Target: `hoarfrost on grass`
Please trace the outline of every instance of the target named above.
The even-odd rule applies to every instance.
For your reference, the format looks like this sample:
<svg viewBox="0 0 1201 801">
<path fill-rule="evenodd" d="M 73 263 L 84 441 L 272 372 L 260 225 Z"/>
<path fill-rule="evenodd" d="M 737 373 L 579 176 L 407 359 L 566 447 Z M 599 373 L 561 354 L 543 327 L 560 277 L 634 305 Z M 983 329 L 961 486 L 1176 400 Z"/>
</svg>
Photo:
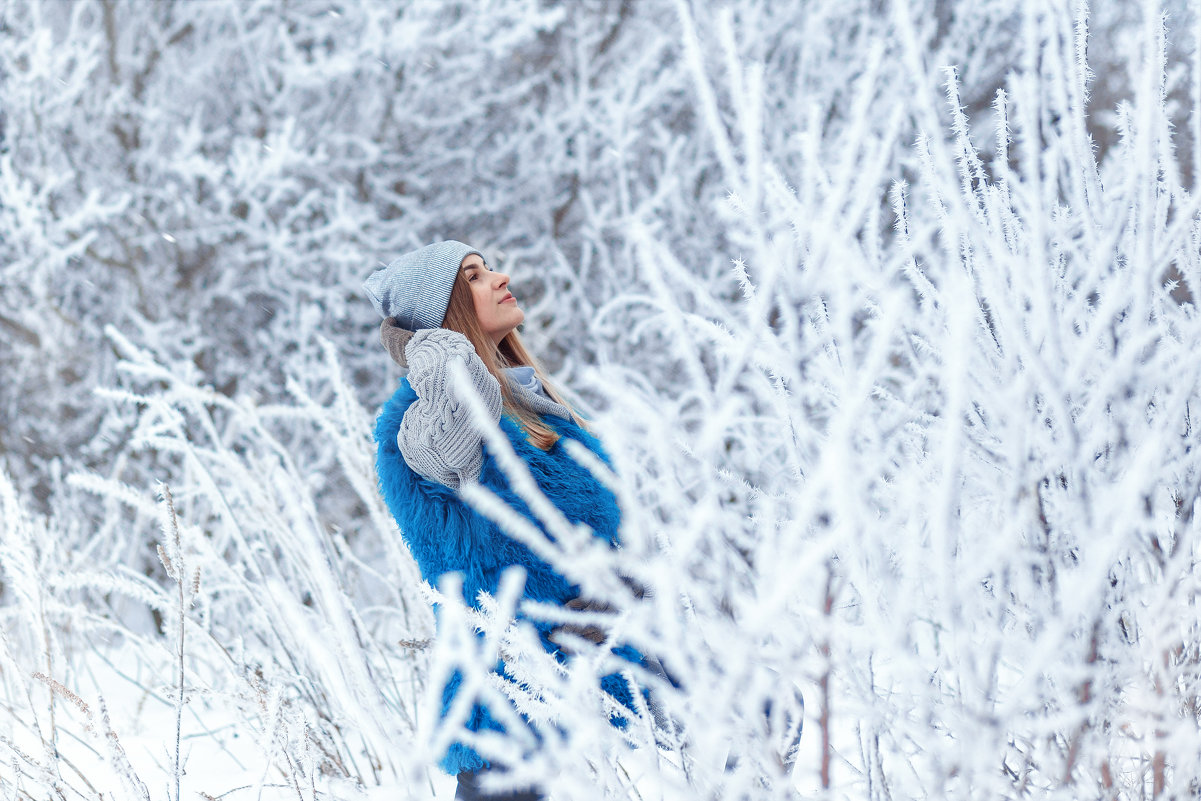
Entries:
<svg viewBox="0 0 1201 801">
<path fill-rule="evenodd" d="M 554 798 L 720 798 L 1177 797 L 1199 792 L 1196 407 L 1201 228 L 1196 197 L 1201 59 L 1193 5 L 883 2 L 581 3 L 553 9 L 528 0 L 393 9 L 369 3 L 252 8 L 232 4 L 18 3 L 0 12 L 0 507 L 0 789 L 5 795 L 128 796 L 450 797 L 454 785 L 432 765 L 454 731 L 437 721 L 437 687 L 454 666 L 465 671 L 471 694 L 512 704 L 546 725 L 543 744 L 481 736 L 481 751 L 524 759 L 512 780 L 541 780 Z M 371 417 L 398 377 L 380 349 L 360 280 L 397 252 L 442 236 L 472 241 L 506 269 L 527 314 L 524 336 L 581 404 L 614 460 L 613 472 L 574 453 L 616 491 L 624 513 L 622 550 L 598 548 L 530 496 L 556 541 L 537 547 L 606 611 L 524 609 L 529 618 L 601 626 L 607 646 L 567 635 L 568 665 L 547 657 L 513 615 L 517 586 L 469 611 L 450 585 L 425 587 L 375 489 Z M 632 716 L 598 692 L 595 677 L 623 668 L 654 702 Z M 669 678 L 619 662 L 606 649 L 624 643 L 659 658 Z M 784 752 L 803 699 L 804 727 L 794 765 Z M 485 664 L 503 652 L 518 683 L 499 682 Z M 503 522 L 492 497 L 468 497 Z M 443 605 L 436 638 L 430 600 Z"/>
</svg>

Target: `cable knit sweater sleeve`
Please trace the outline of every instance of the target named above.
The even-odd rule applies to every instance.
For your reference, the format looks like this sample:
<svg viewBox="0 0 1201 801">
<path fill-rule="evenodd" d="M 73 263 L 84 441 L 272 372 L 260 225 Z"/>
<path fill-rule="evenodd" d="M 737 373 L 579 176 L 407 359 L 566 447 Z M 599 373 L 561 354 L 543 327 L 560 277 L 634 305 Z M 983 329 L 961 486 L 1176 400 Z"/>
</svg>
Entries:
<svg viewBox="0 0 1201 801">
<path fill-rule="evenodd" d="M 475 391 L 480 395 L 492 419 L 498 422 L 502 408 L 501 388 L 495 377 L 489 372 L 465 336 L 449 329 L 437 328 L 417 331 L 403 348 L 410 368 L 408 380 L 417 398 L 405 412 L 397 436 L 398 447 L 405 461 L 413 471 L 426 478 L 457 490 L 464 481 L 478 480 L 484 459 L 481 435 L 472 423 L 469 407 L 451 386 L 447 368 L 453 359 L 460 359 L 466 367 Z"/>
</svg>

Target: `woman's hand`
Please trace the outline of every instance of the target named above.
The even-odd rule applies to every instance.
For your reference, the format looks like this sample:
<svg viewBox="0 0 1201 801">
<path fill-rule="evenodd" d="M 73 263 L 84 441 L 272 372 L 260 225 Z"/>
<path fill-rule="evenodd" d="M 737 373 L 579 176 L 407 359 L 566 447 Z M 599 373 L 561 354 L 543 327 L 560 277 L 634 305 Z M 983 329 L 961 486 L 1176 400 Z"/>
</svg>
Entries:
<svg viewBox="0 0 1201 801">
<path fill-rule="evenodd" d="M 463 334 L 448 328 L 421 329 L 414 333 L 405 346 L 405 355 L 410 368 L 409 383 L 421 398 L 444 391 L 444 384 L 448 380 L 447 367 L 452 358 L 458 357 L 462 359 L 478 389 L 486 390 L 487 378 L 495 383 L 499 394 L 499 386 L 479 358 L 474 347 Z"/>
<path fill-rule="evenodd" d="M 604 628 L 594 624 L 570 623 L 564 623 L 556 626 L 551 635 L 551 640 L 562 646 L 563 644 L 556 638 L 560 632 L 571 634 L 598 645 L 606 642 L 607 634 Z M 568 601 L 565 605 L 571 611 L 607 614 L 612 612 L 613 608 L 605 603 L 578 597 Z"/>
<path fill-rule="evenodd" d="M 474 425 L 463 392 L 474 392 L 479 396 L 493 421 L 499 421 L 503 403 L 499 382 L 487 369 L 470 342 L 463 334 L 449 329 L 419 329 L 407 342 L 403 350 L 410 369 L 408 380 L 418 399 L 406 410 L 397 437 L 399 449 L 409 467 L 423 477 L 457 490 L 463 482 L 477 480 L 483 464 L 482 436 Z M 448 367 L 453 360 L 461 360 L 470 379 L 470 387 L 452 386 Z"/>
</svg>

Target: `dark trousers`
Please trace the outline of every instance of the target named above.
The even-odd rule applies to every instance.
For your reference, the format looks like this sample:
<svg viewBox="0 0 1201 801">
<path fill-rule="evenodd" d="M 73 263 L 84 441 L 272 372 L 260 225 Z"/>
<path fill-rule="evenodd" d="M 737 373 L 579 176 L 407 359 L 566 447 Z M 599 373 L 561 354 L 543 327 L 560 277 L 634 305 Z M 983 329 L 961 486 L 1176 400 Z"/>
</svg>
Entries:
<svg viewBox="0 0 1201 801">
<path fill-rule="evenodd" d="M 478 784 L 478 777 L 487 772 L 487 768 L 472 772 L 465 771 L 458 774 L 458 786 L 456 794 L 456 801 L 544 801 L 544 796 L 536 789 L 519 790 L 497 794 L 487 794 L 481 791 Z"/>
</svg>

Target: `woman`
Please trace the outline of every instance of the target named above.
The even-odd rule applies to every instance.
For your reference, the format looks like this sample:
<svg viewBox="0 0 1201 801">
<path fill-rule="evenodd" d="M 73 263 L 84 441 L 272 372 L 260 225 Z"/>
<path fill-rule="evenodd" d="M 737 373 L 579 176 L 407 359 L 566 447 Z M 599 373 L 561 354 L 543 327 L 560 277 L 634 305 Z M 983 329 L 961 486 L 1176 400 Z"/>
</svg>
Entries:
<svg viewBox="0 0 1201 801">
<path fill-rule="evenodd" d="M 501 572 L 513 565 L 526 570 L 524 598 L 580 608 L 579 588 L 461 499 L 458 491 L 465 483 L 480 482 L 545 533 L 545 529 L 512 488 L 472 421 L 469 409 L 447 373 L 451 360 L 462 360 L 474 391 L 546 495 L 572 523 L 583 523 L 612 545 L 617 545 L 620 514 L 615 497 L 564 452 L 562 439 L 574 439 L 608 462 L 601 447 L 524 347 L 516 330 L 525 316 L 509 288 L 509 276 L 489 268 L 479 251 L 456 241 L 442 241 L 401 256 L 366 280 L 364 288 L 382 317 L 381 340 L 396 361 L 410 370 L 379 415 L 375 432 L 380 489 L 425 580 L 435 585 L 444 573 L 455 572 L 461 575 L 465 600 L 474 606 L 481 592 L 496 594 Z M 459 778 L 459 799 L 481 798 L 476 782 L 479 772 L 492 766 L 478 752 L 456 741 L 442 758 L 441 767 Z M 472 731 L 505 731 L 487 707 L 476 702 L 465 727 Z M 629 688 L 617 673 L 602 678 L 601 686 L 627 708 L 634 708 Z M 551 625 L 532 620 L 547 651 L 563 659 Z M 456 671 L 443 691 L 443 716 L 448 712 L 461 678 Z M 624 645 L 613 652 L 639 663 L 638 653 Z M 540 799 L 537 790 L 493 798 Z M 495 672 L 507 679 L 503 664 Z"/>
</svg>

